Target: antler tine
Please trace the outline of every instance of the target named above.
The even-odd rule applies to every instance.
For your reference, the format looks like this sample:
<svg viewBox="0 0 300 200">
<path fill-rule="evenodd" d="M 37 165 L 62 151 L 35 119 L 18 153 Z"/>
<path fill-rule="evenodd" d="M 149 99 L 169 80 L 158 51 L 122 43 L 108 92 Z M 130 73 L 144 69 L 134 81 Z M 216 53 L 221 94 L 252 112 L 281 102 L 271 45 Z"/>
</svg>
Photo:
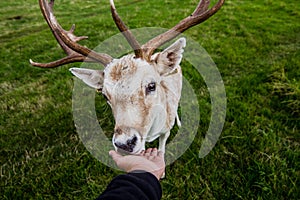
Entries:
<svg viewBox="0 0 300 200">
<path fill-rule="evenodd" d="M 122 20 L 118 14 L 116 10 L 116 8 L 113 0 L 110 0 L 111 10 L 112 16 L 115 23 L 118 28 L 122 33 L 130 45 L 133 49 L 137 58 L 143 58 L 143 52 L 141 48 L 141 46 L 130 30 L 128 28 Z"/>
<path fill-rule="evenodd" d="M 45 68 L 54 68 L 67 64 L 77 62 L 88 62 L 95 63 L 96 61 L 92 59 L 86 57 L 78 54 L 74 52 L 74 54 L 70 55 L 58 60 L 52 62 L 46 63 L 41 63 L 32 61 L 32 59 L 29 60 L 31 65 L 36 67 Z"/>
<path fill-rule="evenodd" d="M 212 8 L 208 9 L 210 2 L 209 0 L 201 0 L 198 4 L 194 12 L 189 16 L 182 20 L 176 25 L 172 28 L 164 33 L 161 34 L 147 42 L 146 44 L 142 45 L 142 48 L 145 59 L 149 61 L 154 51 L 162 45 L 178 36 L 181 33 L 190 28 L 203 22 L 209 18 L 213 15 L 221 8 L 225 1 L 226 0 L 219 0 Z"/>
<path fill-rule="evenodd" d="M 44 17 L 57 41 L 67 55 L 67 56 L 59 60 L 48 63 L 40 63 L 34 62 L 30 59 L 30 63 L 34 66 L 47 68 L 51 68 L 60 66 L 66 64 L 76 62 L 99 62 L 105 65 L 109 64 L 113 60 L 109 55 L 96 52 L 78 44 L 77 42 L 89 38 L 86 36 L 82 36 L 78 37 L 74 35 L 75 25 L 73 25 L 69 31 L 65 31 L 59 24 L 56 19 L 53 13 L 54 0 L 50 0 L 48 3 L 47 0 L 39 0 L 40 8 Z"/>
<path fill-rule="evenodd" d="M 195 10 L 192 15 L 198 15 L 202 13 L 200 12 L 204 12 L 208 9 L 210 2 L 210 0 L 201 0 Z"/>
</svg>

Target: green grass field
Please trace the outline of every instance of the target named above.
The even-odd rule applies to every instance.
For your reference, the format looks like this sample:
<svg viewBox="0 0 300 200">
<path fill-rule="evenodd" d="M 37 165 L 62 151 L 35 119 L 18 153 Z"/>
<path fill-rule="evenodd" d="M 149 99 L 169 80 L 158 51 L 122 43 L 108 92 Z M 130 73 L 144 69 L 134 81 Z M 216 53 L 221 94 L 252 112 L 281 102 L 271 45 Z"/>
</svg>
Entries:
<svg viewBox="0 0 300 200">
<path fill-rule="evenodd" d="M 299 0 L 280 1 L 276 0 L 267 0 L 239 1 L 227 0 L 223 8 L 213 17 L 206 22 L 187 31 L 187 35 L 202 45 L 211 56 L 218 67 L 225 85 L 227 98 L 227 109 L 226 120 L 222 134 L 213 150 L 201 160 L 198 155 L 203 136 L 207 131 L 210 118 L 210 105 L 209 96 L 201 77 L 187 65 L 183 70 L 185 77 L 190 80 L 199 98 L 201 120 L 195 140 L 182 157 L 167 167 L 167 178 L 161 182 L 163 190 L 163 199 L 178 199 L 182 200 L 203 199 L 299 199 L 300 195 L 300 16 Z M 85 148 L 79 138 L 74 125 L 72 111 L 72 100 L 73 78 L 67 69 L 81 64 L 72 64 L 54 69 L 41 69 L 30 66 L 29 59 L 41 62 L 48 62 L 64 56 L 42 16 L 37 1 L 0 1 L 0 178 L 0 199 L 93 199 L 101 193 L 113 177 L 123 172 L 107 167 L 95 159 Z M 80 43 L 92 48 L 118 32 L 110 16 L 109 1 L 56 0 L 55 12 L 58 20 L 66 30 L 74 23 L 77 25 L 76 35 L 88 35 L 89 39 Z M 116 4 L 119 13 L 130 28 L 153 27 L 169 28 L 193 11 L 198 1 L 178 0 L 134 0 L 124 1 L 116 0 Z M 99 123 L 104 126 L 107 132 L 112 131 L 113 127 L 112 115 L 103 98 L 97 96 L 97 109 L 105 111 L 99 118 Z"/>
</svg>

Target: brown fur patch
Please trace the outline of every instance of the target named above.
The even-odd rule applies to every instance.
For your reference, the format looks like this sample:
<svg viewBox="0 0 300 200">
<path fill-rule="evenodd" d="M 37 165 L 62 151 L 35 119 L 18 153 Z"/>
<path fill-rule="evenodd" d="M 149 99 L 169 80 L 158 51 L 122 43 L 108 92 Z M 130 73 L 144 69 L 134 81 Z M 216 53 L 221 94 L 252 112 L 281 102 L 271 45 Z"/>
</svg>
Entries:
<svg viewBox="0 0 300 200">
<path fill-rule="evenodd" d="M 166 107 L 167 105 L 166 110 L 167 114 L 166 125 L 168 128 L 172 128 L 170 126 L 170 121 L 171 111 L 170 106 L 167 102 L 167 104 Z"/>
<path fill-rule="evenodd" d="M 160 85 L 162 86 L 163 90 L 167 93 L 168 92 L 168 88 L 165 83 L 164 81 L 161 81 Z"/>
<path fill-rule="evenodd" d="M 132 75 L 136 72 L 137 68 L 137 67 L 132 57 L 124 57 L 124 58 L 120 60 L 117 64 L 113 66 L 111 72 L 110 71 L 110 76 L 113 81 L 117 81 L 121 79 L 123 75 Z"/>
<path fill-rule="evenodd" d="M 146 116 L 150 115 L 149 114 L 150 106 L 145 104 L 144 97 L 143 89 L 145 88 L 141 88 L 141 89 L 138 93 L 138 100 L 139 108 L 142 110 L 140 110 L 143 120 L 141 125 L 142 127 L 146 126 L 147 122 L 146 119 L 147 121 Z"/>
<path fill-rule="evenodd" d="M 112 80 L 117 81 L 121 78 L 122 74 L 122 69 L 121 71 L 122 67 L 121 69 L 122 66 L 118 64 L 114 66 L 113 67 L 111 71 L 110 70 L 110 75 Z"/>
<path fill-rule="evenodd" d="M 170 127 L 170 120 L 169 116 L 171 115 L 171 111 L 169 103 L 166 104 L 166 108 L 167 116 L 168 116 L 166 120 L 166 123 L 167 127 Z M 169 90 L 167 86 L 164 81 L 160 81 L 162 82 L 160 84 L 165 93 L 166 96 L 166 98 L 169 92 Z"/>
</svg>

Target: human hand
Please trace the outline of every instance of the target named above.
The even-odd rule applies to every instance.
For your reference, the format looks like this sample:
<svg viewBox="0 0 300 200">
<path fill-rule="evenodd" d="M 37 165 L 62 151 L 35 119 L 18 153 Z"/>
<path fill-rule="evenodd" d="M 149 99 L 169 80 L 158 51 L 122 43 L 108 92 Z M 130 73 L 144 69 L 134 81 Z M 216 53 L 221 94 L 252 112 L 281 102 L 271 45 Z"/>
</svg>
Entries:
<svg viewBox="0 0 300 200">
<path fill-rule="evenodd" d="M 155 148 L 150 148 L 145 151 L 143 151 L 139 154 L 135 155 L 127 155 L 123 156 L 113 150 L 110 151 L 109 154 L 113 159 L 119 168 L 127 172 L 131 172 L 135 170 L 141 170 L 149 172 L 156 176 L 158 180 L 162 177 L 165 171 L 165 167 L 164 154 L 163 152 L 159 151 Z"/>
</svg>

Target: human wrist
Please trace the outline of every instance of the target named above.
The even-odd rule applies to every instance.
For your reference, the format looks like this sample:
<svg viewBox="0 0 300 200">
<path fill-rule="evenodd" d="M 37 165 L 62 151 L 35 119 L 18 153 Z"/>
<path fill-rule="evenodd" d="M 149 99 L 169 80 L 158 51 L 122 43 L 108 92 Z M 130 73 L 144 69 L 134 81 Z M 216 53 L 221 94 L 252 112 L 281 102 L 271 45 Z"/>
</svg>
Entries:
<svg viewBox="0 0 300 200">
<path fill-rule="evenodd" d="M 151 174 L 158 180 L 160 180 L 161 176 L 159 172 L 158 174 L 158 171 L 152 171 L 154 170 L 151 171 L 143 169 L 144 170 L 138 169 L 134 169 L 136 170 L 133 170 L 127 173 L 132 173 L 130 174 L 135 173 L 147 173 Z"/>
<path fill-rule="evenodd" d="M 146 165 L 142 164 L 144 165 L 136 165 L 132 167 L 129 171 L 133 171 L 148 172 L 152 174 L 153 174 L 159 181 L 163 173 L 160 172 L 163 170 L 159 169 L 157 168 L 159 167 L 149 164 L 150 165 Z"/>
</svg>

